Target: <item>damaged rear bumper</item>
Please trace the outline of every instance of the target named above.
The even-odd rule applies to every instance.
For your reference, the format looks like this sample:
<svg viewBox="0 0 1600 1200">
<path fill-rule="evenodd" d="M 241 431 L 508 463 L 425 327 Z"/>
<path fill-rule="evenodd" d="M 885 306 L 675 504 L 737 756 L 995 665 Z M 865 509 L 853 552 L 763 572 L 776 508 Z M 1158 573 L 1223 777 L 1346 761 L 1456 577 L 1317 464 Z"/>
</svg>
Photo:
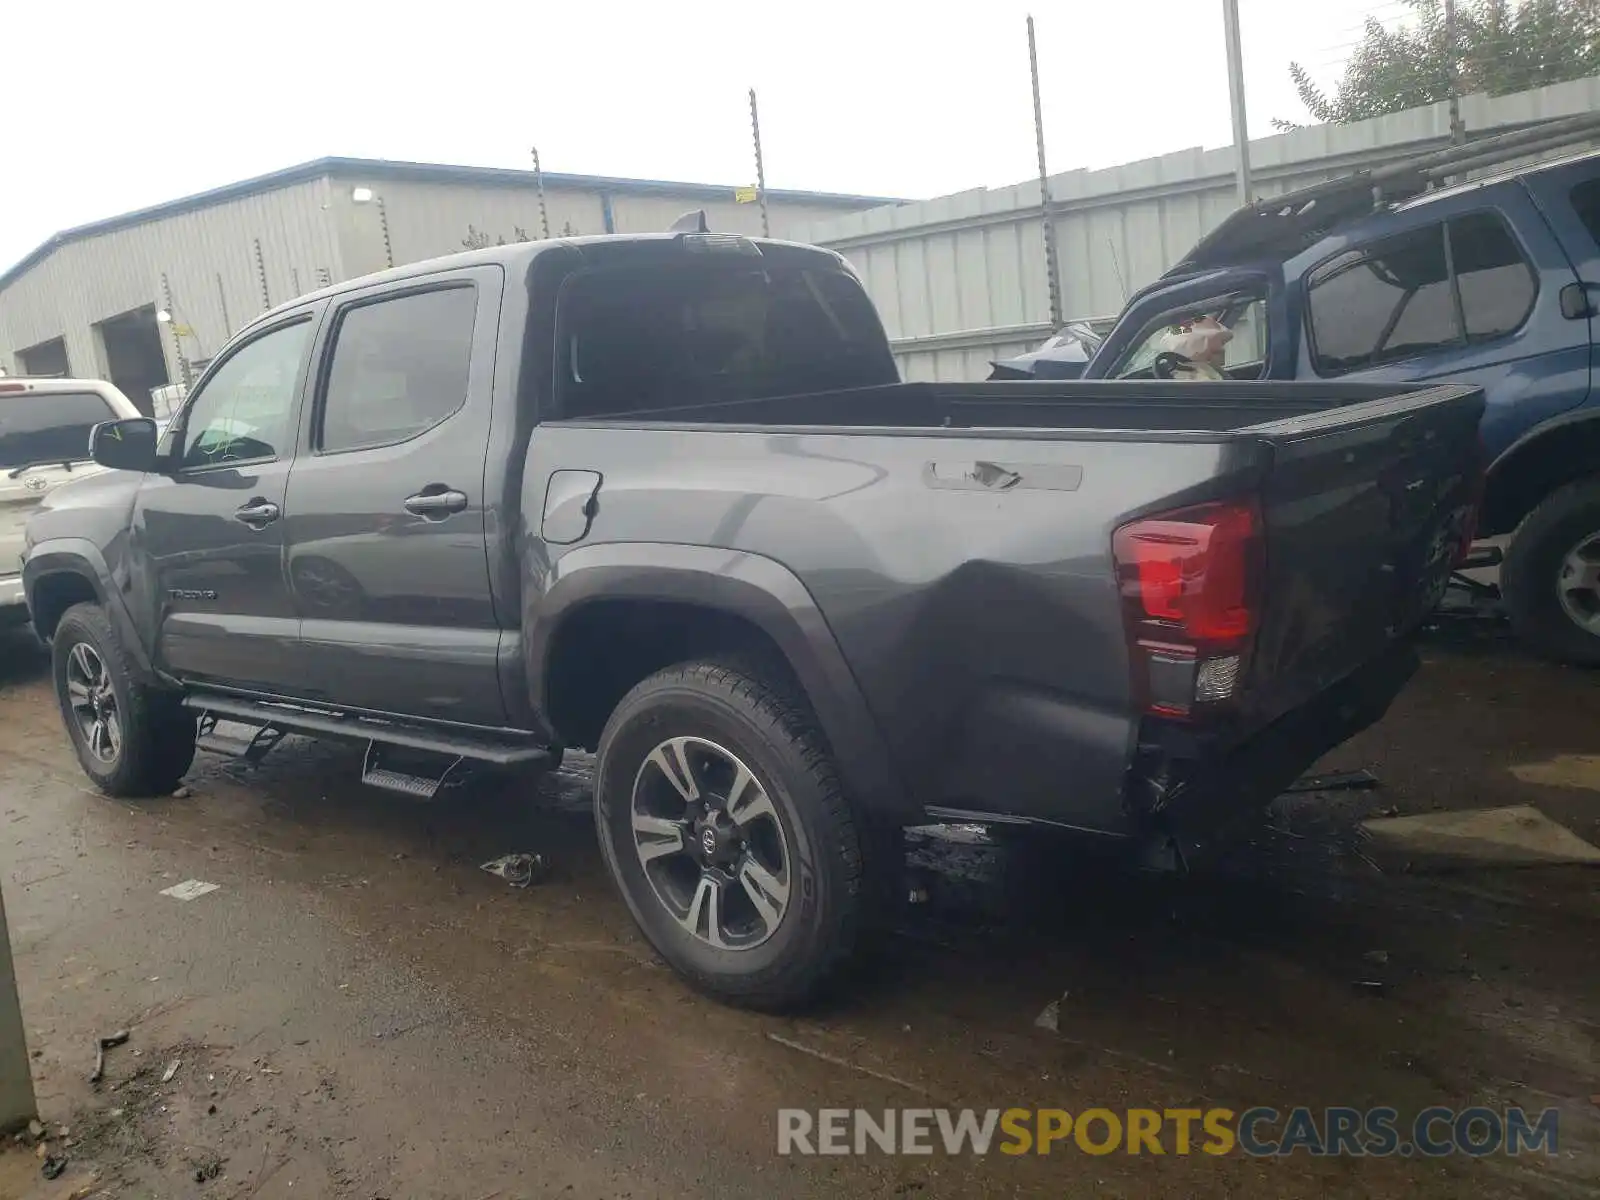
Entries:
<svg viewBox="0 0 1600 1200">
<path fill-rule="evenodd" d="M 1165 724 L 1144 731 L 1129 782 L 1127 801 L 1134 824 L 1145 841 L 1190 862 L 1224 842 L 1229 826 L 1264 809 L 1319 758 L 1383 717 L 1389 706 L 1421 664 L 1411 644 L 1401 643 L 1298 709 L 1291 711 L 1242 742 L 1220 750 L 1186 729 Z"/>
</svg>

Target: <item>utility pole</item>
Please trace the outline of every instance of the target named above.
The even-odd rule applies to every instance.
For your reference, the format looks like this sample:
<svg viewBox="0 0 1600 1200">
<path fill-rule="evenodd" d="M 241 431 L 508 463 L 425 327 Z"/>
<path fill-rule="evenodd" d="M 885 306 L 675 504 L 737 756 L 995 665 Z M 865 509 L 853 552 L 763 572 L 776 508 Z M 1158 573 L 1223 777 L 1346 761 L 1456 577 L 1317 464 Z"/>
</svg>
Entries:
<svg viewBox="0 0 1600 1200">
<path fill-rule="evenodd" d="M 1450 141 L 1451 145 L 1462 145 L 1465 140 L 1465 128 L 1460 113 L 1459 76 L 1456 37 L 1456 0 L 1444 0 L 1444 28 L 1449 79 L 1448 109 L 1449 113 Z"/>
<path fill-rule="evenodd" d="M 1236 154 L 1238 203 L 1241 207 L 1249 205 L 1253 199 L 1253 194 L 1249 156 L 1249 137 L 1246 110 L 1238 0 L 1223 0 L 1224 25 L 1233 133 Z"/>
<path fill-rule="evenodd" d="M 755 160 L 757 197 L 760 213 L 762 232 L 763 237 L 770 237 L 769 218 L 756 92 L 752 87 L 749 92 L 749 101 Z"/>
<path fill-rule="evenodd" d="M 539 209 L 541 231 L 543 239 L 548 239 L 550 235 L 550 230 L 540 158 L 538 150 L 535 146 L 531 151 Z"/>
<path fill-rule="evenodd" d="M 1040 79 L 1037 56 L 1034 20 L 1030 14 L 1026 20 L 1042 216 L 1042 229 L 1046 266 L 1051 327 L 1053 333 L 1061 328 L 1064 323 L 1059 264 L 1052 209 L 1052 200 L 1046 163 L 1045 139 L 1043 127 Z"/>
<path fill-rule="evenodd" d="M 15 974 L 6 922 L 3 897 L 0 897 L 0 1135 L 8 1135 L 37 1117 L 37 1106 L 16 985 Z"/>
</svg>

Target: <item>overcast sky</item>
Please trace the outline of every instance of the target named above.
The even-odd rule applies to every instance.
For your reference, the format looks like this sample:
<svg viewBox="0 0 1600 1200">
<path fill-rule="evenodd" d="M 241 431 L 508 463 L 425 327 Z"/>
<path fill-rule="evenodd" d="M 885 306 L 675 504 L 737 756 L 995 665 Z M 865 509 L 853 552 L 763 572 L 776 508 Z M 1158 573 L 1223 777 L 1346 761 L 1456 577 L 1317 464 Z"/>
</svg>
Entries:
<svg viewBox="0 0 1600 1200">
<path fill-rule="evenodd" d="M 0 208 L 0 266 L 12 263 L 58 230 L 326 155 L 525 168 L 537 143 L 547 170 L 734 184 L 753 179 L 745 89 L 758 88 L 769 186 L 920 198 L 1031 177 L 1034 158 L 1024 19 L 1033 10 L 1038 27 L 1049 169 L 1105 166 L 1183 148 L 1231 141 L 1220 0 L 996 0 L 906 3 L 883 0 L 565 0 L 413 0 L 409 4 L 327 0 L 213 0 L 208 4 L 152 4 L 105 0 L 5 5 L 0 161 L 12 176 Z M 1267 135 L 1271 117 L 1305 118 L 1286 73 L 1294 58 L 1331 83 L 1367 11 L 1390 20 L 1404 10 L 1400 0 L 1325 0 L 1307 5 L 1241 0 L 1251 134 Z"/>
</svg>

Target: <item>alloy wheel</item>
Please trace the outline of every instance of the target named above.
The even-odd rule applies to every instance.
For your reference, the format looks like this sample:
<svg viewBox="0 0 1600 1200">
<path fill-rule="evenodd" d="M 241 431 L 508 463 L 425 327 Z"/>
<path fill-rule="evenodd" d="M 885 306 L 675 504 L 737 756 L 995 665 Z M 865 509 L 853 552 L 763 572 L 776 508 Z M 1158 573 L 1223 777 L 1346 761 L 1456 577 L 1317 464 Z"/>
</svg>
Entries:
<svg viewBox="0 0 1600 1200">
<path fill-rule="evenodd" d="M 632 836 L 638 860 L 659 901 L 679 924 L 695 938 L 718 949 L 745 950 L 762 944 L 776 932 L 789 907 L 792 875 L 789 841 L 767 789 L 733 751 L 704 738 L 684 736 L 661 741 L 645 758 L 635 778 L 630 806 Z"/>
<path fill-rule="evenodd" d="M 1557 585 L 1559 599 L 1566 614 L 1576 625 L 1600 637 L 1600 530 L 1587 536 L 1571 549 L 1563 559 Z"/>
<path fill-rule="evenodd" d="M 66 684 L 69 704 L 85 745 L 99 762 L 114 765 L 118 760 L 122 746 L 122 721 L 108 669 L 98 652 L 86 642 L 78 642 L 70 649 L 66 673 Z"/>
</svg>

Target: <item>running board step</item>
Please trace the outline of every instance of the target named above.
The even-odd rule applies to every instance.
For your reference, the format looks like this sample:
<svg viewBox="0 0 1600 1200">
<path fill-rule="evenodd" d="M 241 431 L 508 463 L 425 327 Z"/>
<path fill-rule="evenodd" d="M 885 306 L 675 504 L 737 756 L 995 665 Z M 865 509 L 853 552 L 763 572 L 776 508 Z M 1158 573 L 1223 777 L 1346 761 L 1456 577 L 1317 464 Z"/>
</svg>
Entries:
<svg viewBox="0 0 1600 1200">
<path fill-rule="evenodd" d="M 1491 545 L 1472 548 L 1455 568 L 1456 571 L 1483 569 L 1500 565 L 1505 557 L 1502 547 Z"/>
<path fill-rule="evenodd" d="M 286 731 L 269 724 L 256 725 L 252 728 L 245 722 L 224 718 L 219 720 L 218 716 L 208 711 L 201 715 L 196 740 L 197 749 L 227 757 L 239 759 L 252 763 L 258 763 L 285 737 Z M 220 730 L 219 724 L 246 725 L 247 734 L 237 734 Z"/>
<path fill-rule="evenodd" d="M 263 754 L 287 733 L 341 738 L 497 765 L 545 764 L 560 765 L 561 749 L 538 744 L 531 735 L 512 730 L 498 731 L 429 726 L 353 713 L 303 707 L 295 704 L 253 700 L 235 696 L 198 692 L 185 696 L 183 706 L 201 714 L 201 734 L 213 733 L 218 720 L 259 727 L 258 737 L 269 730 L 277 732 L 270 745 L 259 751 Z"/>
<path fill-rule="evenodd" d="M 365 785 L 396 793 L 421 801 L 432 800 L 442 788 L 458 779 L 464 759 L 459 755 L 450 759 L 438 776 L 425 776 L 383 765 L 383 745 L 372 740 L 368 745 L 364 760 L 361 781 Z"/>
</svg>

